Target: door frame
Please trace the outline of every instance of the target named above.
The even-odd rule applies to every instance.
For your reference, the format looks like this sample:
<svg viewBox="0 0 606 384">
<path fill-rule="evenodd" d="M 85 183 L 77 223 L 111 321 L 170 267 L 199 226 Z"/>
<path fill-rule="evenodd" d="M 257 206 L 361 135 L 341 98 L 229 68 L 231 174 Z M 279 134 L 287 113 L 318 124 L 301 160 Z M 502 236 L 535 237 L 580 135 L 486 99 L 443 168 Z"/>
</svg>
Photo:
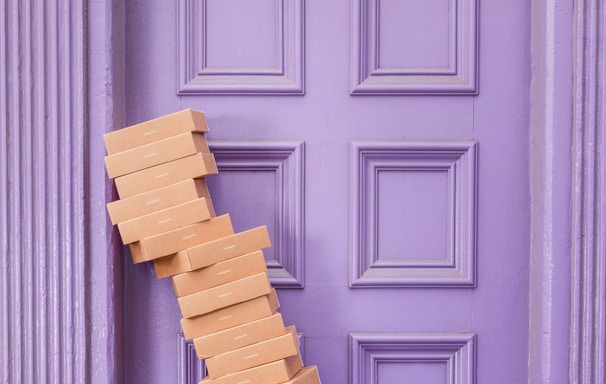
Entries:
<svg viewBox="0 0 606 384">
<path fill-rule="evenodd" d="M 606 72 L 604 53 L 597 50 L 596 42 L 604 38 L 604 19 L 597 19 L 599 0 L 578 0 L 573 4 L 556 0 L 532 1 L 532 67 L 530 137 L 531 219 L 529 383 L 551 383 L 568 376 L 570 383 L 591 383 L 601 374 L 600 362 L 604 352 L 604 342 L 593 348 L 592 339 L 604 340 L 605 318 L 597 316 L 602 307 L 592 297 L 603 298 L 606 275 L 595 265 L 603 265 L 606 245 L 598 240 L 605 213 L 603 178 L 604 126 L 595 116 L 602 96 L 596 93 Z M 88 295 L 86 308 L 80 308 L 87 316 L 87 383 L 123 383 L 122 326 L 123 309 L 122 248 L 105 214 L 105 203 L 114 199 L 114 191 L 104 172 L 99 142 L 103 133 L 122 127 L 126 120 L 124 78 L 125 61 L 124 4 L 118 0 L 88 0 L 88 67 L 88 116 L 87 133 L 89 154 L 87 162 L 89 210 L 86 219 L 90 228 L 100 228 L 88 239 L 87 254 L 91 274 L 85 282 Z"/>
</svg>

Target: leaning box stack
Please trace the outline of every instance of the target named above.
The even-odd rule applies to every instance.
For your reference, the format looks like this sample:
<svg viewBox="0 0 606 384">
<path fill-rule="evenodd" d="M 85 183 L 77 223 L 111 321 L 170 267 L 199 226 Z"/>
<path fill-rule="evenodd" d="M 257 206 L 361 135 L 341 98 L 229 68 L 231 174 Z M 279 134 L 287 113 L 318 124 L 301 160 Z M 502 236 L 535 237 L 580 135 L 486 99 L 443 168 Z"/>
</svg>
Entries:
<svg viewBox="0 0 606 384">
<path fill-rule="evenodd" d="M 103 135 L 107 151 L 105 163 L 108 176 L 113 179 L 120 199 L 106 205 L 112 224 L 117 225 L 123 243 L 129 246 L 134 263 L 153 261 L 158 278 L 170 277 L 182 315 L 181 325 L 186 339 L 192 339 L 199 359 L 205 359 L 207 377 L 200 384 L 277 384 L 281 383 L 320 384 L 316 366 L 304 367 L 300 356 L 298 335 L 294 326 L 285 326 L 279 310 L 278 296 L 269 281 L 263 251 L 271 245 L 266 226 L 235 233 L 229 215 L 216 216 L 205 180 L 206 176 L 219 173 L 205 138 L 208 127 L 204 113 L 188 109 Z"/>
</svg>

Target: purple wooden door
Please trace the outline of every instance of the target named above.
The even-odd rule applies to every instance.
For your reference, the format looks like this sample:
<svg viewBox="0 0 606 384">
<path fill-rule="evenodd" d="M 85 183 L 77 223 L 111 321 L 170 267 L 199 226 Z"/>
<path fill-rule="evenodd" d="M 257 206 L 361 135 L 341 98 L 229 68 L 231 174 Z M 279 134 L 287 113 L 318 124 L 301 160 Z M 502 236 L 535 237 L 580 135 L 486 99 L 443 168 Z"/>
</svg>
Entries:
<svg viewBox="0 0 606 384">
<path fill-rule="evenodd" d="M 324 384 L 457 383 L 523 383 L 528 377 L 529 201 L 528 140 L 530 57 L 530 8 L 525 0 L 483 2 L 480 8 L 477 0 L 341 0 L 328 2 L 295 0 L 157 0 L 126 3 L 126 81 L 128 125 L 188 107 L 204 111 L 209 121 L 211 149 L 217 157 L 220 174 L 208 180 L 217 213 L 230 212 L 236 232 L 267 224 L 273 245 L 265 253 L 286 324 L 295 324 L 303 340 L 302 351 L 306 365 L 317 364 Z M 152 264 L 134 265 L 125 257 L 125 382 L 196 384 L 203 372 L 189 343 L 180 336 L 180 313 L 169 279 L 157 281 Z"/>
</svg>

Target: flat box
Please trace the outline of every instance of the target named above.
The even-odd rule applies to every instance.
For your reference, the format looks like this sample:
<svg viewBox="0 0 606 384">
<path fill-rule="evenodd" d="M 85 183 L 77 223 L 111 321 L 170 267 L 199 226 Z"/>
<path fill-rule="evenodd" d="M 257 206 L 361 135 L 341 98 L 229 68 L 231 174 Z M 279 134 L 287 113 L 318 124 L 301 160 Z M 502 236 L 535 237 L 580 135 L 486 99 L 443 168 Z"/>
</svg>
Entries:
<svg viewBox="0 0 606 384">
<path fill-rule="evenodd" d="M 270 316 L 276 312 L 279 308 L 279 301 L 275 289 L 272 289 L 270 294 L 224 308 L 218 310 L 207 314 L 191 318 L 185 318 L 181 320 L 181 325 L 186 339 L 193 339 L 253 321 Z"/>
<path fill-rule="evenodd" d="M 155 258 L 165 255 L 154 262 L 158 277 L 162 277 L 171 276 L 195 270 L 238 256 L 268 247 L 270 244 L 266 228 L 262 226 L 248 231 L 241 232 L 232 236 L 228 236 L 194 246 L 189 247 L 186 252 L 172 253 L 160 252 L 167 242 L 159 239 L 144 239 L 142 243 L 146 251 Z"/>
<path fill-rule="evenodd" d="M 209 335 L 194 339 L 194 345 L 198 358 L 205 359 L 267 340 L 286 334 L 286 329 L 284 325 L 283 319 L 280 313 L 276 313 L 271 316 L 247 323 L 215 333 Z"/>
<path fill-rule="evenodd" d="M 288 381 L 283 384 L 321 384 L 318 371 L 316 366 L 310 366 L 302 369 L 289 381 Z"/>
<path fill-rule="evenodd" d="M 212 153 L 196 153 L 196 154 L 155 166 L 133 173 L 115 178 L 114 181 L 120 199 L 124 199 L 133 196 L 176 183 L 187 179 L 198 178 L 218 173 L 216 163 Z"/>
<path fill-rule="evenodd" d="M 253 299 L 257 297 L 266 295 L 271 292 L 271 285 L 267 273 L 261 273 L 229 283 L 225 284 L 189 295 L 178 298 L 179 305 L 184 318 L 189 318 L 207 313 L 235 304 Z"/>
<path fill-rule="evenodd" d="M 287 334 L 219 355 L 209 358 L 205 360 L 208 376 L 212 379 L 247 369 L 283 359 L 299 354 L 299 339 L 294 325 L 287 328 Z"/>
<path fill-rule="evenodd" d="M 169 137 L 188 132 L 208 132 L 208 126 L 203 112 L 188 109 L 180 111 L 127 127 L 108 133 L 103 136 L 107 152 L 109 155 L 147 144 L 165 139 Z"/>
<path fill-rule="evenodd" d="M 112 224 L 116 224 L 170 207 L 203 197 L 210 199 L 210 197 L 205 179 L 199 178 L 197 179 L 189 179 L 128 198 L 111 202 L 107 204 L 107 208 Z"/>
<path fill-rule="evenodd" d="M 210 200 L 206 198 L 201 198 L 181 204 L 132 219 L 118 224 L 118 228 L 122 239 L 123 244 L 129 244 L 140 240 L 147 237 L 163 233 L 212 218 L 214 212 Z"/>
<path fill-rule="evenodd" d="M 194 270 L 214 264 L 218 262 L 268 247 L 271 245 L 266 226 L 261 226 L 246 231 L 240 232 L 230 236 L 192 247 L 187 250 L 192 270 Z"/>
<path fill-rule="evenodd" d="M 181 260 L 187 260 L 187 247 L 224 237 L 234 233 L 229 214 L 226 214 L 183 227 L 157 235 L 142 239 L 141 241 L 129 244 L 132 258 L 134 263 L 138 263 L 153 260 L 158 278 L 160 278 L 172 275 L 172 271 L 180 268 L 177 262 Z M 152 238 L 161 240 L 158 247 L 169 249 L 176 254 L 158 259 L 159 255 L 153 252 L 147 252 L 146 249 L 155 250 L 154 248 L 144 248 L 143 245 L 147 240 Z"/>
<path fill-rule="evenodd" d="M 234 232 L 229 214 L 225 214 L 206 221 L 193 224 L 142 239 L 140 243 L 141 252 L 145 254 L 148 259 L 157 259 L 166 256 L 169 258 L 173 255 L 181 251 L 185 251 L 187 248 L 232 235 Z M 185 258 L 187 258 L 187 252 L 185 252 Z"/>
<path fill-rule="evenodd" d="M 106 169 L 109 178 L 114 178 L 138 171 L 157 165 L 188 156 L 199 152 L 210 153 L 205 137 L 203 133 L 190 132 L 171 137 L 152 143 L 137 147 L 124 151 L 109 155 L 104 158 Z"/>
<path fill-rule="evenodd" d="M 157 276 L 157 278 L 164 278 L 169 276 L 173 276 L 179 274 L 185 273 L 192 270 L 191 267 L 188 255 L 187 250 L 183 250 L 163 257 L 158 258 L 154 260 L 154 265 Z"/>
<path fill-rule="evenodd" d="M 267 271 L 265 260 L 263 252 L 260 250 L 251 253 L 221 262 L 215 264 L 204 268 L 176 275 L 172 277 L 172 284 L 177 297 L 185 296 L 200 291 L 224 284 L 249 276 Z"/>
<path fill-rule="evenodd" d="M 202 384 L 240 384 L 244 383 L 249 384 L 277 384 L 284 383 L 292 378 L 302 369 L 303 365 L 300 354 L 299 354 L 277 361 L 251 368 L 214 379 L 206 378 L 199 383 Z"/>
</svg>

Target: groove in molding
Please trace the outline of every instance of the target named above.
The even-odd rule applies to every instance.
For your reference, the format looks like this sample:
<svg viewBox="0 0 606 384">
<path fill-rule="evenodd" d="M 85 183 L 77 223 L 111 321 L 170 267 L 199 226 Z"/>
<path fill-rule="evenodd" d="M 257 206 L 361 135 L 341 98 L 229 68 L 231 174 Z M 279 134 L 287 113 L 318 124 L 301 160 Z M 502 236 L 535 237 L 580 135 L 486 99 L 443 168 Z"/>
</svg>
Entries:
<svg viewBox="0 0 606 384">
<path fill-rule="evenodd" d="M 273 286 L 283 288 L 304 288 L 304 149 L 304 142 L 227 142 L 215 141 L 208 144 L 215 157 L 219 173 L 231 170 L 257 172 L 255 171 L 275 172 L 277 198 L 276 205 L 277 219 L 277 233 L 272 246 L 276 249 L 276 260 L 268 261 L 268 273 Z"/>
<path fill-rule="evenodd" d="M 177 334 L 178 351 L 177 355 L 178 365 L 178 384 L 198 384 L 205 376 L 206 369 L 204 360 L 199 359 L 196 353 L 194 344 L 192 340 L 187 340 L 182 333 Z"/>
<path fill-rule="evenodd" d="M 380 384 L 376 370 L 379 364 L 385 362 L 406 364 L 407 363 L 430 363 L 443 362 L 446 366 L 447 377 L 445 382 L 451 384 L 476 384 L 476 335 L 472 333 L 416 334 L 388 333 L 351 333 L 350 338 L 350 378 L 352 384 Z"/>
<path fill-rule="evenodd" d="M 210 68 L 206 67 L 206 41 L 208 37 L 205 32 L 207 22 L 206 7 L 207 0 L 178 0 L 178 95 L 226 94 L 269 94 L 300 95 L 304 94 L 304 0 L 275 0 L 277 15 L 276 21 L 277 39 L 275 43 L 277 61 L 275 67 L 266 68 L 262 67 Z"/>
<path fill-rule="evenodd" d="M 380 24 L 379 9 L 380 0 L 354 0 L 352 16 L 352 36 L 350 94 L 355 95 L 434 94 L 467 94 L 474 95 L 478 93 L 478 23 L 477 0 L 449 0 L 450 17 L 449 36 L 449 66 L 444 68 L 379 68 L 380 40 L 379 28 Z"/>
<path fill-rule="evenodd" d="M 477 142 L 464 142 L 424 143 L 398 142 L 351 142 L 351 176 L 352 194 L 351 201 L 352 223 L 351 229 L 352 249 L 350 269 L 350 287 L 394 287 L 413 286 L 436 287 L 476 287 L 476 224 L 477 198 L 476 194 Z M 447 171 L 449 182 L 447 211 L 447 236 L 448 240 L 446 262 L 429 264 L 419 261 L 397 262 L 379 261 L 376 234 L 378 230 L 377 215 L 377 188 L 376 175 L 379 169 L 396 169 L 402 171 Z"/>
<path fill-rule="evenodd" d="M 603 298 L 606 294 L 606 272 L 604 268 L 606 261 L 606 243 L 604 239 L 604 224 L 606 217 L 606 186 L 604 175 L 606 160 L 606 125 L 603 112 L 606 83 L 606 52 L 601 44 L 606 40 L 605 2 L 591 0 L 580 0 L 575 2 L 574 15 L 575 26 L 574 45 L 574 81 L 576 85 L 573 102 L 574 114 L 572 163 L 574 167 L 571 177 L 573 196 L 571 279 L 572 315 L 570 327 L 569 371 L 576 383 L 603 383 L 605 374 L 604 359 L 606 352 L 606 322 Z M 554 278 L 552 269 L 544 269 L 542 286 L 553 284 Z M 539 255 L 537 263 L 548 265 L 554 261 L 553 255 Z M 563 298 L 550 291 L 548 304 Z M 551 328 L 540 328 L 541 336 L 553 332 Z M 540 368 L 544 368 L 550 361 L 541 360 Z M 548 37 L 552 42 L 560 36 L 556 34 Z M 544 247 L 554 246 L 549 238 L 550 244 L 546 239 Z M 550 234 L 558 233 L 550 227 Z M 551 205 L 547 214 L 553 214 Z M 555 161 L 549 158 L 550 165 Z M 555 129 L 550 126 L 545 129 Z"/>
</svg>

